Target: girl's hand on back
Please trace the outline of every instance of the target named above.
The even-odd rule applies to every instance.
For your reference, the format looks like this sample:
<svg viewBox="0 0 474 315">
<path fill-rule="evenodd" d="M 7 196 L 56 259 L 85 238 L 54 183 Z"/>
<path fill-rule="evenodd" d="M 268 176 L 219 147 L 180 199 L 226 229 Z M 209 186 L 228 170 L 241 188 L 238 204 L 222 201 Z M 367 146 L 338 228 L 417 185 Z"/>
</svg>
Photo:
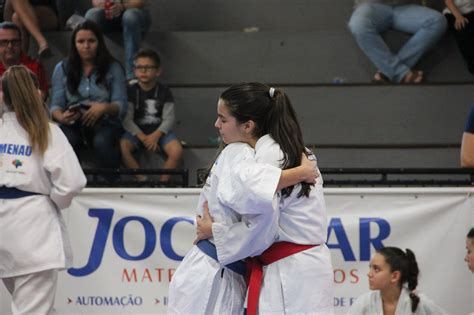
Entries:
<svg viewBox="0 0 474 315">
<path fill-rule="evenodd" d="M 211 238 L 213 236 L 212 231 L 212 223 L 214 222 L 209 212 L 207 200 L 203 205 L 203 215 L 201 216 L 198 215 L 196 218 L 197 225 L 196 230 L 196 238 L 192 244 L 196 244 L 198 241 Z"/>
<path fill-rule="evenodd" d="M 316 160 L 309 160 L 306 154 L 302 153 L 302 158 L 300 167 L 302 167 L 303 168 L 306 175 L 304 179 L 304 182 L 311 184 L 317 183 L 316 182 L 317 176 L 318 178 L 320 174 L 318 169 L 317 166 Z"/>
</svg>

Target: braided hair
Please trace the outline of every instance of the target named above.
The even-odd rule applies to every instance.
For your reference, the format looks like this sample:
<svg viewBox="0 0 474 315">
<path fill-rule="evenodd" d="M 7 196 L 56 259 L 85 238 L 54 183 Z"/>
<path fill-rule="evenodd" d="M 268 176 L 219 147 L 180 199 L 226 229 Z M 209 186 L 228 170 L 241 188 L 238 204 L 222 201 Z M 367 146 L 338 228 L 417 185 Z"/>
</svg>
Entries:
<svg viewBox="0 0 474 315">
<path fill-rule="evenodd" d="M 417 262 L 414 253 L 410 249 L 406 249 L 406 252 L 396 247 L 384 247 L 376 252 L 384 256 L 386 262 L 390 267 L 391 272 L 398 271 L 400 272 L 400 279 L 398 284 L 401 288 L 406 282 L 410 292 L 409 296 L 411 300 L 411 309 L 414 314 L 418 306 L 420 301 L 420 297 L 414 292 L 418 284 L 418 280 L 419 270 Z"/>
</svg>

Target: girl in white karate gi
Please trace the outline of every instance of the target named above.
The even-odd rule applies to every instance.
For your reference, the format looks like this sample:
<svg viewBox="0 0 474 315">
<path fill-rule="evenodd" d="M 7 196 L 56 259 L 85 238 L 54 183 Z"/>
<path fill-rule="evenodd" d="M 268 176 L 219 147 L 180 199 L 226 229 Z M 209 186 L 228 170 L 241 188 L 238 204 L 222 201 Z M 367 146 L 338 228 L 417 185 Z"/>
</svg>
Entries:
<svg viewBox="0 0 474 315">
<path fill-rule="evenodd" d="M 349 314 L 358 315 L 370 315 L 374 314 L 387 315 L 405 315 L 409 314 L 426 315 L 437 315 L 446 313 L 425 296 L 415 292 L 418 282 L 418 278 L 419 270 L 414 253 L 407 248 L 405 252 L 398 248 L 394 247 L 386 247 L 377 251 L 370 260 L 370 268 L 368 274 L 369 286 L 371 291 L 359 297 L 349 310 Z"/>
<path fill-rule="evenodd" d="M 60 211 L 70 205 L 72 200 L 86 184 L 86 180 L 75 154 L 66 138 L 57 126 L 50 123 L 47 110 L 44 106 L 37 88 L 34 84 L 33 76 L 24 66 L 12 66 L 5 73 L 2 80 L 3 95 L 5 110 L 0 120 L 0 277 L 12 297 L 11 307 L 13 314 L 54 314 L 54 303 L 58 270 L 71 266 L 72 254 L 66 230 Z"/>
<path fill-rule="evenodd" d="M 275 195 L 276 190 L 304 181 L 314 182 L 317 175 L 315 164 L 303 159 L 303 165 L 282 172 L 279 168 L 263 164 L 255 164 L 254 150 L 247 144 L 243 142 L 253 138 L 253 125 L 249 123 L 241 124 L 221 111 L 222 105 L 219 100 L 218 109 L 218 119 L 216 123 L 224 143 L 229 143 L 217 158 L 207 179 L 198 204 L 198 213 L 202 214 L 202 205 L 206 201 L 210 204 L 212 214 L 216 222 L 214 232 L 218 237 L 218 241 L 211 239 L 219 256 L 224 258 L 219 262 L 204 252 L 200 242 L 190 250 L 174 274 L 169 291 L 168 314 L 242 314 L 246 288 L 244 276 L 236 272 L 234 268 L 226 268 L 227 262 L 231 263 L 247 257 L 257 255 L 273 243 L 277 230 L 276 218 L 277 199 Z"/>
<path fill-rule="evenodd" d="M 254 314 L 257 310 L 261 314 L 333 314 L 333 271 L 329 249 L 325 245 L 327 234 L 327 217 L 322 185 L 322 178 L 318 177 L 314 188 L 305 183 L 290 187 L 279 194 L 279 215 L 276 242 L 261 258 L 268 265 L 263 267 L 263 281 L 260 293 L 253 291 L 253 284 L 249 288 L 249 294 L 247 314 Z M 275 89 L 261 83 L 246 83 L 231 87 L 222 94 L 219 103 L 225 119 L 233 118 L 242 124 L 247 123 L 253 125 L 253 137 L 247 142 L 255 149 L 256 161 L 263 162 L 285 169 L 300 164 L 301 153 L 305 151 L 301 130 L 295 112 L 287 95 L 281 89 Z M 216 234 L 217 224 L 206 217 L 198 221 L 198 239 L 205 238 L 212 235 L 217 245 L 221 235 Z M 230 262 L 225 255 L 225 248 L 220 251 L 217 246 L 218 260 L 226 263 Z M 280 253 L 290 248 L 290 253 L 276 258 L 267 259 L 269 255 Z M 291 254 L 291 249 L 296 250 Z"/>
</svg>

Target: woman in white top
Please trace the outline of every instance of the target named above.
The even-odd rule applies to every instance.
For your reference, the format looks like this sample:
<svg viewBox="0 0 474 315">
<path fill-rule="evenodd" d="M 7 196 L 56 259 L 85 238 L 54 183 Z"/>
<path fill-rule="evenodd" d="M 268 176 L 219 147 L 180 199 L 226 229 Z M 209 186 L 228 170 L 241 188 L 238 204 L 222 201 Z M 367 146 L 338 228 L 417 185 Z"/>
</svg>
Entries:
<svg viewBox="0 0 474 315">
<path fill-rule="evenodd" d="M 370 260 L 370 268 L 368 274 L 369 286 L 372 291 L 359 297 L 350 309 L 349 314 L 358 315 L 370 315 L 374 314 L 387 315 L 405 315 L 409 314 L 426 315 L 440 315 L 446 313 L 425 296 L 415 292 L 418 282 L 418 278 L 419 270 L 414 253 L 407 248 L 405 252 L 398 248 L 394 247 L 386 247 L 377 251 Z"/>
<path fill-rule="evenodd" d="M 333 314 L 333 271 L 329 250 L 325 244 L 327 233 L 327 218 L 322 186 L 322 179 L 319 175 L 315 187 L 304 183 L 292 186 L 279 193 L 279 205 L 275 215 L 276 221 L 262 222 L 262 224 L 277 224 L 277 231 L 273 245 L 258 258 L 265 266 L 254 265 L 256 275 L 262 267 L 263 280 L 260 292 L 252 289 L 262 280 L 250 281 L 247 314 L 255 314 L 258 310 L 259 314 Z M 273 88 L 261 83 L 245 83 L 233 86 L 223 92 L 219 101 L 219 118 L 216 124 L 222 134 L 226 134 L 224 121 L 236 120 L 239 124 L 253 126 L 249 131 L 249 136 L 243 140 L 255 149 L 255 158 L 257 162 L 263 162 L 284 169 L 300 164 L 302 152 L 307 152 L 304 146 L 301 129 L 296 118 L 296 114 L 288 97 L 282 90 Z M 213 237 L 217 247 L 218 258 L 221 263 L 230 263 L 231 253 L 225 247 L 219 248 L 220 239 L 224 237 L 229 238 L 228 233 L 222 233 L 220 224 L 211 221 L 206 215 L 202 220 L 198 220 L 198 238 Z M 252 239 L 247 239 L 250 243 L 260 238 L 258 234 Z M 240 238 L 236 233 L 233 237 Z"/>
<path fill-rule="evenodd" d="M 0 121 L 0 275 L 5 286 L 12 296 L 12 314 L 54 314 L 54 302 L 58 270 L 70 267 L 72 262 L 72 254 L 65 225 L 60 211 L 68 207 L 73 199 L 86 184 L 86 180 L 76 156 L 65 136 L 57 126 L 49 122 L 48 114 L 30 72 L 24 66 L 12 66 L 5 73 L 2 80 L 3 96 L 5 109 Z"/>
<path fill-rule="evenodd" d="M 447 19 L 449 28 L 456 40 L 461 53 L 466 63 L 468 69 L 470 73 L 474 74 L 474 0 L 444 0 L 446 7 L 443 11 Z"/>
</svg>

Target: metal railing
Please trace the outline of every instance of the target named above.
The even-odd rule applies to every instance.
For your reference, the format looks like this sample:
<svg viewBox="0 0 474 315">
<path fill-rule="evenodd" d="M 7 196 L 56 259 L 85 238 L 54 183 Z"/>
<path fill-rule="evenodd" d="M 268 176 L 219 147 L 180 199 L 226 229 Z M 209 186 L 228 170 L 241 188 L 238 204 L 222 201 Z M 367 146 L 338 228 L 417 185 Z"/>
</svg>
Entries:
<svg viewBox="0 0 474 315">
<path fill-rule="evenodd" d="M 188 169 L 162 169 L 158 168 L 140 169 L 107 169 L 92 168 L 83 170 L 88 178 L 87 186 L 90 187 L 189 187 L 189 173 Z M 160 181 L 159 178 L 160 175 L 171 175 L 171 180 L 166 182 Z M 134 175 L 146 175 L 149 177 L 145 180 L 139 181 L 134 178 Z"/>
<path fill-rule="evenodd" d="M 324 177 L 324 185 L 327 186 L 470 186 L 474 184 L 474 169 L 450 168 L 323 168 L 320 170 Z"/>
<path fill-rule="evenodd" d="M 474 168 L 470 169 L 456 168 L 322 168 L 320 170 L 324 178 L 324 185 L 334 187 L 377 187 L 381 186 L 385 187 L 396 186 L 403 187 L 412 186 L 448 187 L 469 186 L 474 185 Z M 88 178 L 88 187 L 189 187 L 189 173 L 188 169 L 85 169 L 84 171 Z M 203 180 L 203 175 L 208 169 L 199 169 L 197 175 L 197 184 L 202 186 Z M 172 175 L 172 180 L 168 182 L 163 182 L 159 180 L 159 175 L 167 175 Z M 137 181 L 132 175 L 147 175 L 148 179 L 144 181 Z"/>
</svg>

